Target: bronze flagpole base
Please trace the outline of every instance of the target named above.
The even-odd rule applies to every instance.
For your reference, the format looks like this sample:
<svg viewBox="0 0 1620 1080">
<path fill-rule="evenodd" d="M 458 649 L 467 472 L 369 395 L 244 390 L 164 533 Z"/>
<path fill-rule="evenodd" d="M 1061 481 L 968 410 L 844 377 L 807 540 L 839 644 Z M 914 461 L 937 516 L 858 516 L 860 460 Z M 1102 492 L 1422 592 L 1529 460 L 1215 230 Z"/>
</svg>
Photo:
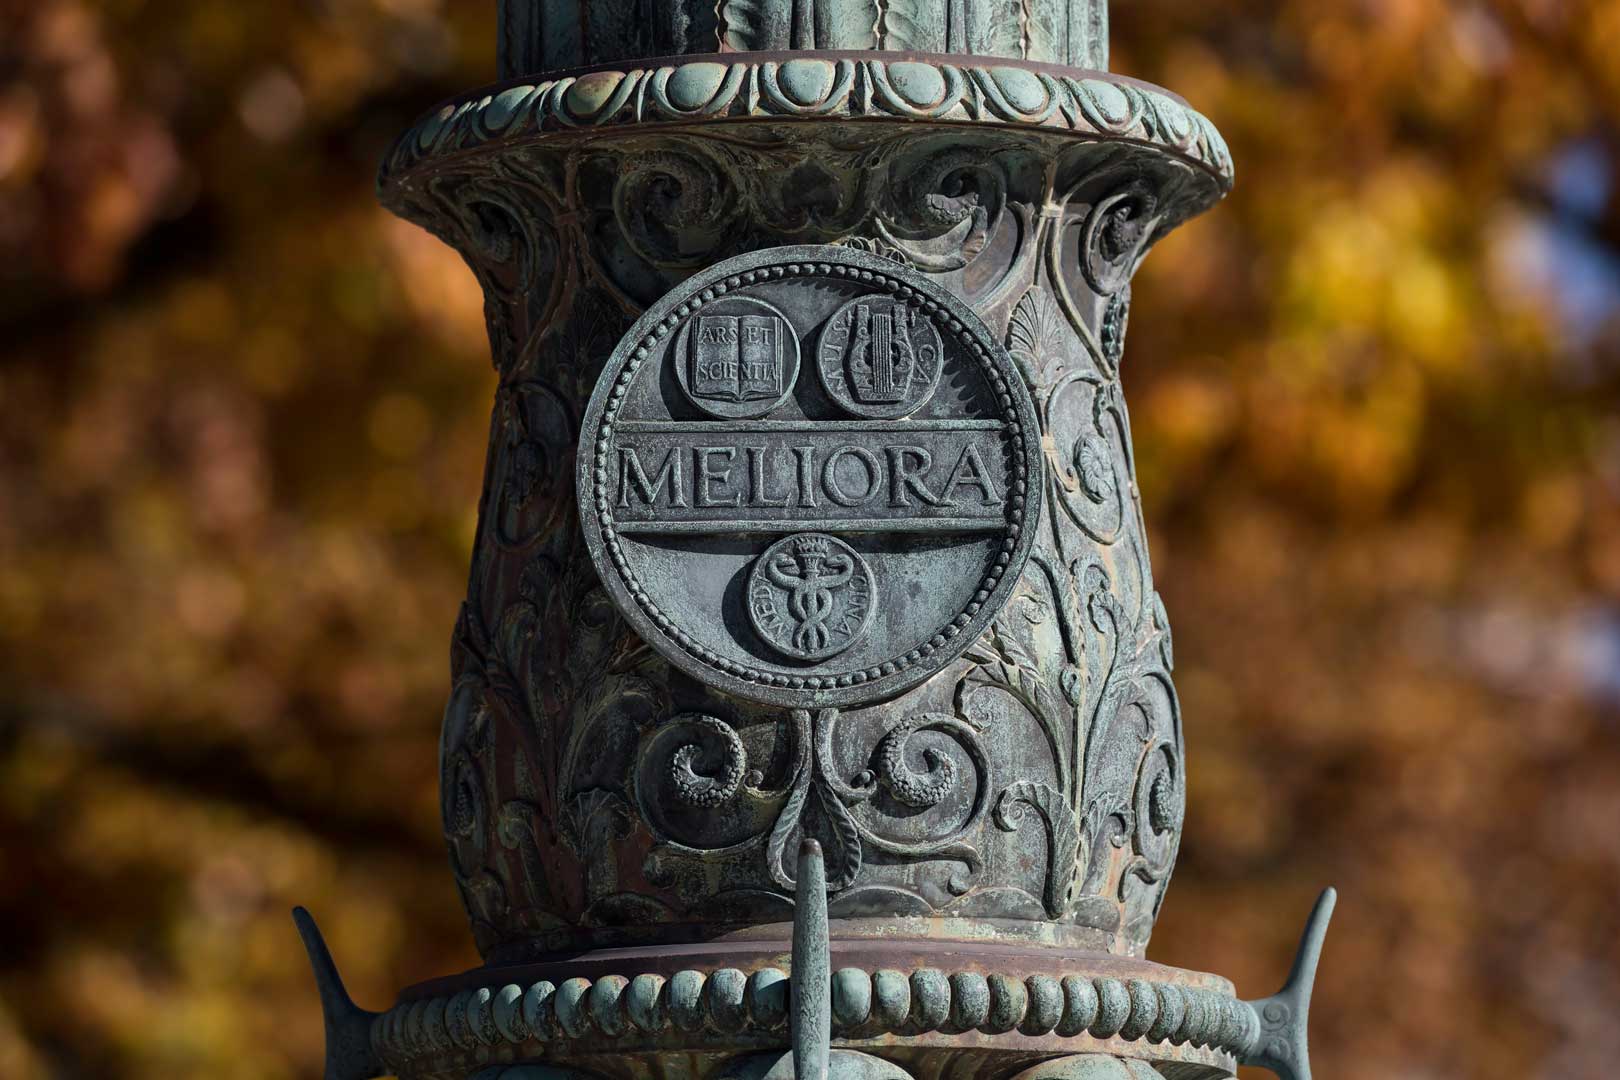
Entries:
<svg viewBox="0 0 1620 1080">
<path fill-rule="evenodd" d="M 396 141 L 377 181 L 384 205 L 455 246 L 483 286 L 498 389 L 467 600 L 456 625 L 440 753 L 443 821 L 452 870 L 486 966 L 412 987 L 379 1016 L 351 1004 L 311 921 L 300 915 L 329 1023 L 328 1080 L 603 1077 L 922 1079 L 1228 1077 L 1243 1062 L 1309 1080 L 1305 1017 L 1332 893 L 1317 907 L 1286 990 L 1246 1003 L 1224 979 L 1143 959 L 1181 841 L 1186 769 L 1169 622 L 1152 577 L 1120 372 L 1135 268 L 1155 242 L 1228 191 L 1232 161 L 1216 128 L 1173 93 L 1108 72 L 1104 0 L 720 0 L 502 2 L 501 83 L 442 104 Z"/>
</svg>

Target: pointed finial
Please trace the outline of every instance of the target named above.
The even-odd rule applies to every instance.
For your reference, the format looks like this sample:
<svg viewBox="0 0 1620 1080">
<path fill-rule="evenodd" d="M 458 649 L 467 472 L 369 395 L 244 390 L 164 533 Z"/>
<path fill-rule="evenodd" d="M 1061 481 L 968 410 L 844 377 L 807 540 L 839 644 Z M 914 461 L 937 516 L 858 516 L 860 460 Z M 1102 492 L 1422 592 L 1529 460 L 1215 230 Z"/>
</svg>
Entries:
<svg viewBox="0 0 1620 1080">
<path fill-rule="evenodd" d="M 1336 889 L 1328 888 L 1320 895 L 1305 927 L 1288 980 L 1280 992 L 1261 1000 L 1245 1003 L 1253 1010 L 1258 1022 L 1257 1034 L 1250 1047 L 1239 1059 L 1242 1064 L 1258 1066 L 1270 1070 L 1283 1080 L 1312 1080 L 1308 1044 L 1308 1023 L 1310 1002 L 1323 942 L 1336 901 Z"/>
<path fill-rule="evenodd" d="M 326 1049 L 324 1080 L 369 1080 L 384 1075 L 385 1070 L 372 1046 L 370 1035 L 372 1022 L 377 1015 L 357 1007 L 347 993 L 324 939 L 314 919 L 302 906 L 293 908 L 293 919 L 305 946 L 317 985 L 325 1023 Z"/>
<path fill-rule="evenodd" d="M 814 839 L 804 839 L 801 844 L 797 861 L 796 900 L 792 942 L 791 995 L 791 1033 L 795 1080 L 826 1080 L 828 1074 L 831 1031 L 830 952 L 826 893 L 826 875 L 821 845 Z"/>
</svg>

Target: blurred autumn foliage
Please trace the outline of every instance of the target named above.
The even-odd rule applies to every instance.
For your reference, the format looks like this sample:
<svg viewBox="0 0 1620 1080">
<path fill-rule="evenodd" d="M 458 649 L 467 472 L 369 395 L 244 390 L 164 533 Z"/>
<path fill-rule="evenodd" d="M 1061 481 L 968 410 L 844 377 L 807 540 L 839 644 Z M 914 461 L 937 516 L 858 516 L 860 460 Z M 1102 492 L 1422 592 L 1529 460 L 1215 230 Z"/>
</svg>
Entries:
<svg viewBox="0 0 1620 1080">
<path fill-rule="evenodd" d="M 401 985 L 477 962 L 438 839 L 435 748 L 451 624 L 464 586 L 492 386 L 476 285 L 452 252 L 373 205 L 370 178 L 388 139 L 437 99 L 494 77 L 494 0 L 0 0 L 0 1077 L 273 1078 L 319 1075 L 321 1020 L 287 908 L 315 908 L 361 1002 L 381 1008 Z M 1334 881 L 1343 894 L 1317 994 L 1316 1074 L 1326 1080 L 1609 1076 L 1620 1057 L 1620 39 L 1620 5 L 1608 0 L 1132 0 L 1115 4 L 1115 69 L 1177 89 L 1215 120 L 1232 144 L 1240 183 L 1228 202 L 1163 243 L 1140 274 L 1126 376 L 1160 583 L 1174 620 L 1192 780 L 1187 832 L 1153 957 L 1231 976 L 1249 997 L 1278 985 L 1315 889 Z"/>
</svg>

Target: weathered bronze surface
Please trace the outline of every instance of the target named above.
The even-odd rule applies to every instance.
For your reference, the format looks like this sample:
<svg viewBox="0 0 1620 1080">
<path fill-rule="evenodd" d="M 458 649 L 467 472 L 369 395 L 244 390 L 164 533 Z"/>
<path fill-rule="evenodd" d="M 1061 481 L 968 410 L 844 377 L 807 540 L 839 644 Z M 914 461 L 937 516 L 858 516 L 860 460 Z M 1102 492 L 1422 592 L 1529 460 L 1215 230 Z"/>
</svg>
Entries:
<svg viewBox="0 0 1620 1080">
<path fill-rule="evenodd" d="M 386 1068 L 408 1077 L 465 1077 L 484 1066 L 533 1076 L 850 1077 L 1216 1077 L 1247 1060 L 1309 1080 L 1303 1021 L 1328 907 L 1319 907 L 1287 991 L 1251 1005 L 1221 979 L 1143 961 L 1181 837 L 1186 773 L 1169 626 L 1149 565 L 1120 373 L 1133 272 L 1153 242 L 1226 191 L 1231 162 L 1215 128 L 1171 94 L 1102 72 L 1107 11 L 1101 0 L 757 0 L 545 3 L 501 4 L 503 83 L 442 106 L 398 140 L 379 179 L 384 204 L 457 247 L 483 286 L 499 388 L 468 599 L 457 625 L 441 750 L 444 833 L 485 967 L 414 987 L 378 1017 L 350 1004 L 310 922 L 303 926 L 322 984 L 333 1048 L 328 1080 L 359 1080 Z"/>
</svg>

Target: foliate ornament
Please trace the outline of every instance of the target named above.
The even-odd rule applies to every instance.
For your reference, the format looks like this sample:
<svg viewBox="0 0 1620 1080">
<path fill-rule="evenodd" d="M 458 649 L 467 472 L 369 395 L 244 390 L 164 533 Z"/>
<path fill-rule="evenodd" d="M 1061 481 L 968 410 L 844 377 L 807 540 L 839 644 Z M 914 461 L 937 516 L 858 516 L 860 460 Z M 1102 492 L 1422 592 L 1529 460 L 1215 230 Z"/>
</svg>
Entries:
<svg viewBox="0 0 1620 1080">
<path fill-rule="evenodd" d="M 946 147 L 899 164 L 902 175 L 890 194 L 890 207 L 876 222 L 882 238 L 905 254 L 917 267 L 938 272 L 963 269 L 985 248 L 1007 205 L 1007 179 L 1000 161 L 953 143 Z"/>
<path fill-rule="evenodd" d="M 884 700 L 922 682 L 960 655 L 1010 598 L 1036 535 L 1043 459 L 1034 405 L 1011 359 L 970 309 L 930 279 L 891 261 L 842 246 L 771 248 L 724 262 L 691 278 L 651 307 L 622 340 L 602 372 L 582 425 L 578 491 L 587 547 L 609 594 L 637 632 L 676 666 L 712 687 L 747 699 L 792 708 L 824 708 Z M 798 364 L 799 341 L 817 343 L 816 364 Z"/>
<path fill-rule="evenodd" d="M 502 388 L 498 394 L 494 421 L 498 435 L 490 467 L 498 482 L 491 491 L 490 528 L 495 542 L 504 549 L 523 549 L 554 531 L 563 516 L 564 499 L 558 497 L 567 479 L 563 465 L 572 456 L 574 441 L 572 416 L 556 391 L 540 383 L 529 381 Z"/>
<path fill-rule="evenodd" d="M 687 147 L 680 150 L 659 150 L 628 159 L 613 191 L 614 212 L 624 236 L 637 253 L 655 267 L 680 268 L 699 266 L 721 248 L 737 214 L 736 193 L 721 164 L 702 151 Z"/>
<path fill-rule="evenodd" d="M 1165 770 L 1156 776 L 1149 790 L 1148 814 L 1146 819 L 1156 833 L 1165 833 L 1177 828 L 1181 822 L 1180 793 L 1173 773 Z"/>
<path fill-rule="evenodd" d="M 458 750 L 444 773 L 442 798 L 444 830 L 455 867 L 463 876 L 475 873 L 484 855 L 487 845 L 487 829 L 483 779 L 471 756 L 464 750 Z"/>
<path fill-rule="evenodd" d="M 1184 793 L 1180 779 L 1177 748 L 1173 742 L 1161 739 L 1150 745 L 1139 769 L 1134 798 L 1134 848 L 1137 853 L 1128 870 L 1127 878 L 1150 884 L 1160 883 L 1169 874 L 1178 845 L 1184 810 Z"/>
<path fill-rule="evenodd" d="M 562 817 L 560 835 L 571 851 L 587 861 L 587 876 L 610 860 L 612 840 L 623 840 L 633 832 L 637 820 L 625 800 L 615 793 L 598 788 L 576 794 L 570 801 Z"/>
<path fill-rule="evenodd" d="M 965 862 L 968 872 L 951 874 L 946 886 L 958 896 L 969 889 L 969 877 L 982 866 L 978 852 L 961 839 L 975 829 L 985 808 L 990 776 L 989 760 L 978 732 L 960 719 L 946 714 L 921 714 L 901 721 L 880 740 L 874 755 L 877 772 L 869 769 L 847 780 L 837 765 L 835 729 L 841 715 L 837 709 L 793 710 L 792 722 L 796 750 L 789 795 L 765 840 L 765 854 L 770 875 L 785 890 L 796 884 L 788 869 L 794 837 L 807 836 L 818 839 L 827 850 L 831 871 L 826 882 L 829 893 L 848 889 L 859 877 L 867 846 L 889 857 L 916 859 L 941 858 Z M 964 784 L 963 770 L 937 748 L 925 748 L 921 755 L 927 771 L 918 771 L 905 759 L 909 742 L 922 730 L 932 730 L 957 743 L 974 773 L 972 805 L 958 826 L 935 839 L 908 842 L 892 839 L 855 812 L 884 790 L 913 810 L 937 805 Z"/>
<path fill-rule="evenodd" d="M 523 870 L 519 884 L 528 909 L 540 913 L 548 908 L 550 899 L 548 884 L 549 875 L 542 851 L 542 838 L 540 826 L 543 816 L 541 808 L 527 801 L 513 800 L 501 804 L 496 819 L 496 835 L 504 849 L 514 854 Z"/>
<path fill-rule="evenodd" d="M 518 361 L 518 341 L 512 316 L 517 308 L 532 305 L 534 316 L 541 317 L 555 299 L 556 268 L 561 257 L 561 240 L 554 226 L 557 207 L 550 195 L 531 185 L 507 185 L 490 182 L 488 178 L 445 175 L 427 180 L 413 192 L 412 210 L 435 234 L 462 252 L 485 294 L 484 314 L 496 369 L 505 377 L 512 375 Z"/>
<path fill-rule="evenodd" d="M 671 724 L 686 724 L 703 732 L 720 746 L 719 763 L 713 773 L 699 772 L 695 766 L 706 754 L 706 748 L 698 742 L 685 743 L 676 749 L 668 761 L 670 777 L 678 798 L 690 806 L 708 808 L 719 806 L 733 797 L 741 786 L 747 764 L 746 748 L 733 728 L 717 718 L 698 715 L 673 717 Z"/>
<path fill-rule="evenodd" d="M 914 734 L 931 726 L 961 727 L 956 717 L 939 714 L 923 714 L 906 720 L 888 732 L 878 744 L 877 753 L 881 777 L 889 791 L 900 802 L 915 809 L 925 809 L 939 804 L 958 785 L 958 767 L 950 757 L 933 747 L 922 750 L 922 759 L 927 766 L 927 771 L 916 771 L 906 760 L 907 746 Z"/>
<path fill-rule="evenodd" d="M 1117 955 L 1085 971 L 1088 949 L 1140 955 L 1174 861 L 1186 789 L 1168 629 L 1151 577 L 1118 374 L 1133 269 L 1162 229 L 1209 205 L 1230 185 L 1230 159 L 1216 131 L 1172 96 L 1106 73 L 1055 68 L 1105 58 L 1107 0 L 738 0 L 576 5 L 503 0 L 504 83 L 444 105 L 395 143 L 379 180 L 385 203 L 454 243 L 479 275 L 501 381 L 469 597 L 458 636 L 441 759 L 444 831 L 486 968 L 410 992 L 381 1017 L 352 1006 L 307 915 L 298 916 L 327 1008 L 328 1080 L 374 1077 L 587 1080 L 666 1059 L 713 1080 L 785 1080 L 789 1075 L 888 1080 L 948 1071 L 1038 1080 L 1233 1074 L 1238 1060 L 1302 1066 L 1307 979 L 1253 1009 L 1212 977 L 1172 974 Z M 830 972 L 829 913 L 850 938 L 902 942 L 918 966 Z M 1027 938 L 961 967 L 934 959 L 1011 931 Z M 792 976 L 774 967 L 780 937 L 762 924 L 794 921 Z M 883 1040 L 883 1058 L 829 1049 L 839 1039 Z M 688 967 L 668 964 L 668 946 L 702 941 Z M 1065 976 L 1049 976 L 1043 945 L 1063 949 Z M 561 471 L 576 480 L 581 540 Z M 971 312 L 1007 330 L 1004 350 Z"/>
<path fill-rule="evenodd" d="M 637 767 L 636 796 L 656 843 L 647 860 L 648 879 L 707 904 L 710 911 L 741 903 L 755 910 L 770 897 L 761 889 L 793 890 L 792 854 L 802 838 L 815 839 L 825 848 L 829 870 L 825 886 L 830 893 L 883 894 L 892 903 L 899 891 L 894 885 L 859 882 L 868 851 L 878 853 L 880 864 L 938 861 L 949 874 L 939 883 L 954 897 L 969 892 L 985 862 L 972 841 L 989 809 L 992 781 L 991 755 L 978 728 L 949 713 L 917 713 L 884 725 L 874 745 L 851 756 L 849 740 L 861 737 L 862 724 L 839 730 L 846 715 L 830 709 L 792 709 L 781 724 L 756 721 L 739 729 L 716 717 L 688 713 L 670 716 L 645 734 Z M 916 911 L 928 902 L 915 893 Z M 920 823 L 923 810 L 938 810 Z"/>
<path fill-rule="evenodd" d="M 691 128 L 694 119 L 720 121 L 794 119 L 941 121 L 957 129 L 985 126 L 1040 131 L 1130 146 L 1135 159 L 1156 162 L 1176 155 L 1194 165 L 1196 189 L 1185 193 L 1176 221 L 1207 208 L 1232 186 L 1232 158 L 1224 139 L 1209 120 L 1167 92 L 1103 72 L 1041 73 L 1026 67 L 960 57 L 950 64 L 875 55 L 854 62 L 820 59 L 736 58 L 726 65 L 696 58 L 667 65 L 626 63 L 585 76 L 540 79 L 499 90 L 479 89 L 452 100 L 427 114 L 397 140 L 385 159 L 382 178 L 384 201 L 398 207 L 408 196 L 400 180 L 426 161 L 494 144 L 505 146 L 564 133 L 627 130 L 637 135 Z M 730 215 L 733 199 L 682 200 L 683 221 L 717 225 Z M 888 0 L 882 18 L 897 27 L 908 11 L 936 19 L 940 9 L 932 0 Z M 897 50 L 935 52 L 935 46 L 912 43 L 895 34 Z M 658 185 L 665 197 L 681 190 L 665 180 Z M 689 165 L 666 174 L 680 183 Z M 951 201 L 951 185 L 937 193 Z"/>
<path fill-rule="evenodd" d="M 1016 305 L 1009 321 L 1007 345 L 1010 354 L 1023 372 L 1032 394 L 1040 395 L 1055 382 L 1065 367 L 1071 363 L 1070 331 L 1060 306 L 1048 290 L 1036 285 L 1030 287 Z"/>
<path fill-rule="evenodd" d="M 1131 289 L 1128 284 L 1110 298 L 1104 314 L 1100 337 L 1104 360 L 1112 371 L 1118 371 L 1124 350 L 1131 302 Z"/>
<path fill-rule="evenodd" d="M 914 263 L 900 248 L 880 238 L 860 236 L 849 236 L 838 242 L 840 246 L 866 252 L 908 266 L 915 267 Z"/>
<path fill-rule="evenodd" d="M 941 54 L 1105 70 L 1108 59 L 1108 0 L 923 0 L 824 0 L 796 5 L 757 0 L 669 0 L 650 5 L 618 4 L 580 10 L 539 0 L 505 0 L 499 6 L 502 80 L 619 58 L 662 58 L 659 63 L 694 55 L 763 52 L 792 55 L 801 50 Z"/>
<path fill-rule="evenodd" d="M 1117 485 L 1114 473 L 1114 460 L 1109 443 L 1102 435 L 1088 434 L 1077 441 L 1074 454 L 1075 471 L 1086 494 L 1095 502 L 1100 502 L 1115 493 Z"/>
<path fill-rule="evenodd" d="M 1062 794 L 1049 785 L 1030 781 L 1018 781 L 1006 788 L 997 800 L 994 819 L 1003 831 L 1015 832 L 1022 826 L 1030 807 L 1039 814 L 1047 835 L 1049 872 L 1046 879 L 1043 904 L 1049 918 L 1062 918 L 1066 913 L 1080 855 L 1082 839 L 1076 827 L 1075 819 Z"/>
</svg>

